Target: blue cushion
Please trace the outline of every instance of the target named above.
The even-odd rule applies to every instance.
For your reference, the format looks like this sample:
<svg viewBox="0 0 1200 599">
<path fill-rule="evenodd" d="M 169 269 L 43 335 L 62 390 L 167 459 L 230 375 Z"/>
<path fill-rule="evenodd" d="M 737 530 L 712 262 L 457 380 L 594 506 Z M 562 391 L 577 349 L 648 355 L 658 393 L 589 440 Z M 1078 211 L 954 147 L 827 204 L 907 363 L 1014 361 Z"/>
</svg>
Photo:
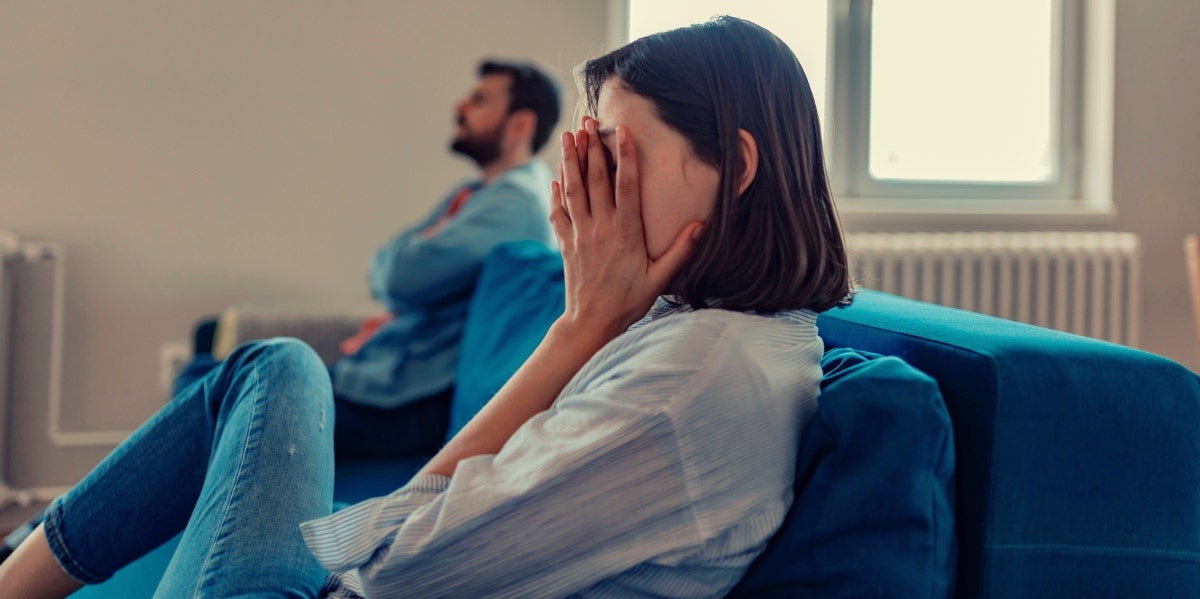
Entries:
<svg viewBox="0 0 1200 599">
<path fill-rule="evenodd" d="M 561 255 L 556 251 L 534 241 L 520 241 L 500 245 L 488 255 L 469 307 L 458 363 L 448 437 L 453 437 L 492 397 L 534 351 L 551 325 L 564 309 L 564 292 Z"/>
<path fill-rule="evenodd" d="M 389 494 L 407 483 L 429 460 L 431 456 L 404 456 L 384 459 L 338 460 L 335 467 L 334 493 L 335 510 L 346 505 Z"/>
<path fill-rule="evenodd" d="M 835 348 L 822 359 L 824 375 L 818 409 L 802 441 L 797 460 L 795 501 L 780 529 L 734 591 L 732 597 L 948 597 L 954 588 L 956 554 L 953 503 L 954 452 L 951 422 L 934 380 L 897 358 Z"/>
</svg>

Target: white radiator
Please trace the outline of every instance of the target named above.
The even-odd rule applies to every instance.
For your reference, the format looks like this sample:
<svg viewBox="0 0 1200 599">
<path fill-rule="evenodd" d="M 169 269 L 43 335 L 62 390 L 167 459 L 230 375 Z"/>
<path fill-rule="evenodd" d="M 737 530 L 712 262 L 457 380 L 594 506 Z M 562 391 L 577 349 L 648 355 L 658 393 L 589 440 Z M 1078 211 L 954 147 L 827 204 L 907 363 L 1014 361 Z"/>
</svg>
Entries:
<svg viewBox="0 0 1200 599">
<path fill-rule="evenodd" d="M 923 301 L 965 309 L 1136 347 L 1138 338 L 1140 244 L 1135 234 L 1111 232 L 978 232 L 974 233 L 857 233 L 846 235 L 854 279 L 862 288 L 875 289 Z"/>
<path fill-rule="evenodd" d="M 64 487 L 39 487 L 17 488 L 10 486 L 8 476 L 9 433 L 14 425 L 9 422 L 10 408 L 22 401 L 38 401 L 14 384 L 11 375 L 15 357 L 25 358 L 22 364 L 29 365 L 28 348 L 24 347 L 23 335 L 13 335 L 17 325 L 28 325 L 27 305 L 21 302 L 30 281 L 25 279 L 31 268 L 50 268 L 52 273 L 49 319 L 49 355 L 43 358 L 48 378 L 46 405 L 48 413 L 46 434 L 51 445 L 55 447 L 114 446 L 128 436 L 128 431 L 62 431 L 60 423 L 62 407 L 61 391 L 65 290 L 65 250 L 61 244 L 23 241 L 12 233 L 0 231 L 0 510 L 12 504 L 24 506 L 37 502 L 47 502 L 66 491 Z"/>
</svg>

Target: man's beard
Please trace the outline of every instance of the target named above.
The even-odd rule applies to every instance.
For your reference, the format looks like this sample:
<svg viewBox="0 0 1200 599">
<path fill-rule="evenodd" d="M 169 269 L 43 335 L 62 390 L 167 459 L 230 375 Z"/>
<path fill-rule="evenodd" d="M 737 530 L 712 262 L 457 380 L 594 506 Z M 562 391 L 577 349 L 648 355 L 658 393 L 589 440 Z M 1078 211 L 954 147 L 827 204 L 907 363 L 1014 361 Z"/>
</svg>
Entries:
<svg viewBox="0 0 1200 599">
<path fill-rule="evenodd" d="M 450 147 L 452 151 L 468 157 L 475 161 L 481 168 L 486 167 L 498 160 L 501 153 L 500 131 L 498 127 L 495 131 L 484 134 L 476 135 L 467 134 L 453 140 Z"/>
</svg>

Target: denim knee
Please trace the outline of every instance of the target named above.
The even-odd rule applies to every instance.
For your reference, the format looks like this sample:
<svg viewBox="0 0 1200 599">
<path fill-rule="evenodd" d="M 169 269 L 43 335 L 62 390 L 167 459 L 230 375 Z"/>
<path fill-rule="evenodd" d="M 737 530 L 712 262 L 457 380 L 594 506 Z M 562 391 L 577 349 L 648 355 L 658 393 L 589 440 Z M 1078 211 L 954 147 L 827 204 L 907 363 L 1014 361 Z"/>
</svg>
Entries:
<svg viewBox="0 0 1200 599">
<path fill-rule="evenodd" d="M 248 342 L 235 349 L 226 360 L 232 377 L 240 378 L 253 373 L 258 383 L 266 386 L 272 390 L 271 396 L 289 398 L 288 410 L 309 409 L 316 411 L 332 410 L 332 388 L 328 370 L 315 351 L 306 343 L 294 338 L 281 337 Z M 311 405 L 296 405 L 302 401 Z"/>
</svg>

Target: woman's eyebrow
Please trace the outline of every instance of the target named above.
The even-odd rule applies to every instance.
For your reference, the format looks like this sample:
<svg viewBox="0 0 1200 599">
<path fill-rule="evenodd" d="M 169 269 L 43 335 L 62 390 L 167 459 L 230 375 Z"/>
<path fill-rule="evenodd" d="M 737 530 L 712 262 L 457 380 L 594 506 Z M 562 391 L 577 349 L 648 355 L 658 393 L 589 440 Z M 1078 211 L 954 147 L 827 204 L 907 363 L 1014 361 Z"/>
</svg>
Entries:
<svg viewBox="0 0 1200 599">
<path fill-rule="evenodd" d="M 615 134 L 615 128 L 605 128 L 597 131 L 598 137 L 602 140 L 606 139 Z"/>
</svg>

